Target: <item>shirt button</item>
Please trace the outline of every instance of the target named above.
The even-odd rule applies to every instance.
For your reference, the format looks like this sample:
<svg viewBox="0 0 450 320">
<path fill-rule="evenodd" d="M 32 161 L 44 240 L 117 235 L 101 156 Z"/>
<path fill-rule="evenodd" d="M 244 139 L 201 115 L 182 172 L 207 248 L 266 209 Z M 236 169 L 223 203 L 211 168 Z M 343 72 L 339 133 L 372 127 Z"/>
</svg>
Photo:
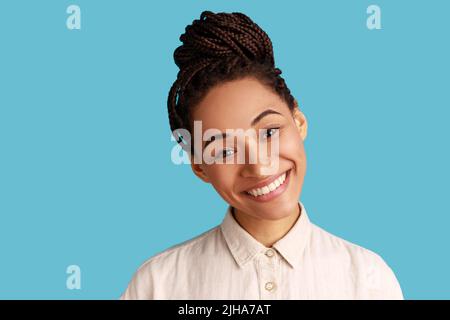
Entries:
<svg viewBox="0 0 450 320">
<path fill-rule="evenodd" d="M 271 249 L 270 249 L 266 251 L 265 254 L 266 256 L 270 258 L 274 256 L 274 251 Z"/>
<path fill-rule="evenodd" d="M 267 291 L 271 291 L 274 290 L 275 286 L 275 283 L 273 282 L 268 282 L 265 284 L 265 288 Z"/>
</svg>

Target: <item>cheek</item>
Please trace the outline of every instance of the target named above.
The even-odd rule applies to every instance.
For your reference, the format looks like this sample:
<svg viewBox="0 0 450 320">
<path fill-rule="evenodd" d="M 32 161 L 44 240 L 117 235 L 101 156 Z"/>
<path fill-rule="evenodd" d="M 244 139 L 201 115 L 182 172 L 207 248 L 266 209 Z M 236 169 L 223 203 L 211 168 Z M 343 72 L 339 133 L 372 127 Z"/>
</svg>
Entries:
<svg viewBox="0 0 450 320">
<path fill-rule="evenodd" d="M 290 135 L 285 137 L 284 141 L 280 141 L 280 157 L 283 159 L 288 161 L 295 166 L 295 182 L 291 191 L 294 198 L 298 199 L 301 193 L 306 172 L 306 159 L 303 142 L 299 133 L 295 130 L 293 130 Z"/>
<path fill-rule="evenodd" d="M 295 128 L 288 131 L 281 137 L 280 142 L 280 153 L 281 157 L 294 162 L 296 166 L 300 167 L 298 170 L 306 167 L 306 160 L 303 142 L 300 135 Z"/>
<path fill-rule="evenodd" d="M 210 179 L 211 184 L 221 196 L 228 199 L 228 196 L 233 190 L 234 183 L 236 175 L 236 169 L 234 165 L 229 165 L 221 164 L 223 165 L 217 164 L 219 165 L 212 165 L 208 168 L 206 172 Z"/>
</svg>

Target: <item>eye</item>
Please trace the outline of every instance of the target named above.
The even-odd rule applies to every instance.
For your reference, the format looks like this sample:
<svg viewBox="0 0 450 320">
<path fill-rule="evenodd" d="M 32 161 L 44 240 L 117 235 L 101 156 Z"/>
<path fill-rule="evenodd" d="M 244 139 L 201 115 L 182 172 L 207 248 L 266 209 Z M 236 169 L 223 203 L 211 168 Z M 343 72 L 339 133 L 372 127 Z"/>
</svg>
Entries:
<svg viewBox="0 0 450 320">
<path fill-rule="evenodd" d="M 264 132 L 263 137 L 265 138 L 269 138 L 273 136 L 278 133 L 280 128 L 278 127 L 274 128 L 269 128 L 264 130 Z"/>
<path fill-rule="evenodd" d="M 225 149 L 219 152 L 218 153 L 216 157 L 217 158 L 221 158 L 219 157 L 225 158 L 234 153 L 234 150 L 232 149 Z"/>
</svg>

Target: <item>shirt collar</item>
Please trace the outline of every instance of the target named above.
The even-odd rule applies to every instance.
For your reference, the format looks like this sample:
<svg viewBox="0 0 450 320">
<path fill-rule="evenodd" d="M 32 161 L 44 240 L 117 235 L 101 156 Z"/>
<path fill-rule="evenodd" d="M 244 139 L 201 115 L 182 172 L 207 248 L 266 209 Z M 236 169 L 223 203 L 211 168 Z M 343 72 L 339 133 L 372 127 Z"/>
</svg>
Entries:
<svg viewBox="0 0 450 320">
<path fill-rule="evenodd" d="M 239 266 L 243 266 L 249 261 L 253 259 L 257 253 L 264 253 L 268 248 L 259 242 L 254 238 L 243 228 L 239 224 L 232 215 L 232 207 L 228 206 L 224 219 L 220 226 L 222 233 L 229 248 L 234 258 Z M 285 236 L 273 244 L 272 248 L 276 249 L 284 259 L 288 262 L 291 267 L 295 268 L 300 264 L 303 251 L 308 241 L 310 232 L 310 222 L 304 206 L 300 200 L 298 205 L 301 209 L 300 216 L 292 227 Z"/>
</svg>

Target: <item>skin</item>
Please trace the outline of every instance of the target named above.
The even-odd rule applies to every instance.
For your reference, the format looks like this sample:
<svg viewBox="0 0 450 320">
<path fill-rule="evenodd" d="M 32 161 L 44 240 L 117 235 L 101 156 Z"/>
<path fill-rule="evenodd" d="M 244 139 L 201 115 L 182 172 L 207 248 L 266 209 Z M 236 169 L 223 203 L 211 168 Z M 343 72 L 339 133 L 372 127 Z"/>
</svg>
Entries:
<svg viewBox="0 0 450 320">
<path fill-rule="evenodd" d="M 193 110 L 192 115 L 193 120 L 202 121 L 202 132 L 210 128 L 216 128 L 224 132 L 228 129 L 246 129 L 253 128 L 257 130 L 279 127 L 278 136 L 270 139 L 279 139 L 279 159 L 278 172 L 270 176 L 277 176 L 291 168 L 290 180 L 285 191 L 277 197 L 267 202 L 257 202 L 243 193 L 255 186 L 256 183 L 267 180 L 269 176 L 261 174 L 261 168 L 268 165 L 260 162 L 254 163 L 227 163 L 217 164 L 195 163 L 191 156 L 191 167 L 196 176 L 205 182 L 210 183 L 224 200 L 234 208 L 234 217 L 241 226 L 258 241 L 267 247 L 271 246 L 285 235 L 295 223 L 301 214 L 298 201 L 300 196 L 306 170 L 306 157 L 303 143 L 307 134 L 307 122 L 306 118 L 296 105 L 293 111 L 289 110 L 287 103 L 272 90 L 253 77 L 247 77 L 240 79 L 226 82 L 213 87 Z M 252 128 L 251 121 L 259 114 L 268 109 L 275 110 L 282 115 L 270 114 L 264 117 Z M 245 151 L 247 155 L 253 147 L 249 142 L 245 140 Z M 213 143 L 223 146 L 224 140 L 217 140 Z M 237 147 L 232 146 L 231 151 L 238 151 Z M 236 157 L 235 153 L 227 157 Z"/>
</svg>

